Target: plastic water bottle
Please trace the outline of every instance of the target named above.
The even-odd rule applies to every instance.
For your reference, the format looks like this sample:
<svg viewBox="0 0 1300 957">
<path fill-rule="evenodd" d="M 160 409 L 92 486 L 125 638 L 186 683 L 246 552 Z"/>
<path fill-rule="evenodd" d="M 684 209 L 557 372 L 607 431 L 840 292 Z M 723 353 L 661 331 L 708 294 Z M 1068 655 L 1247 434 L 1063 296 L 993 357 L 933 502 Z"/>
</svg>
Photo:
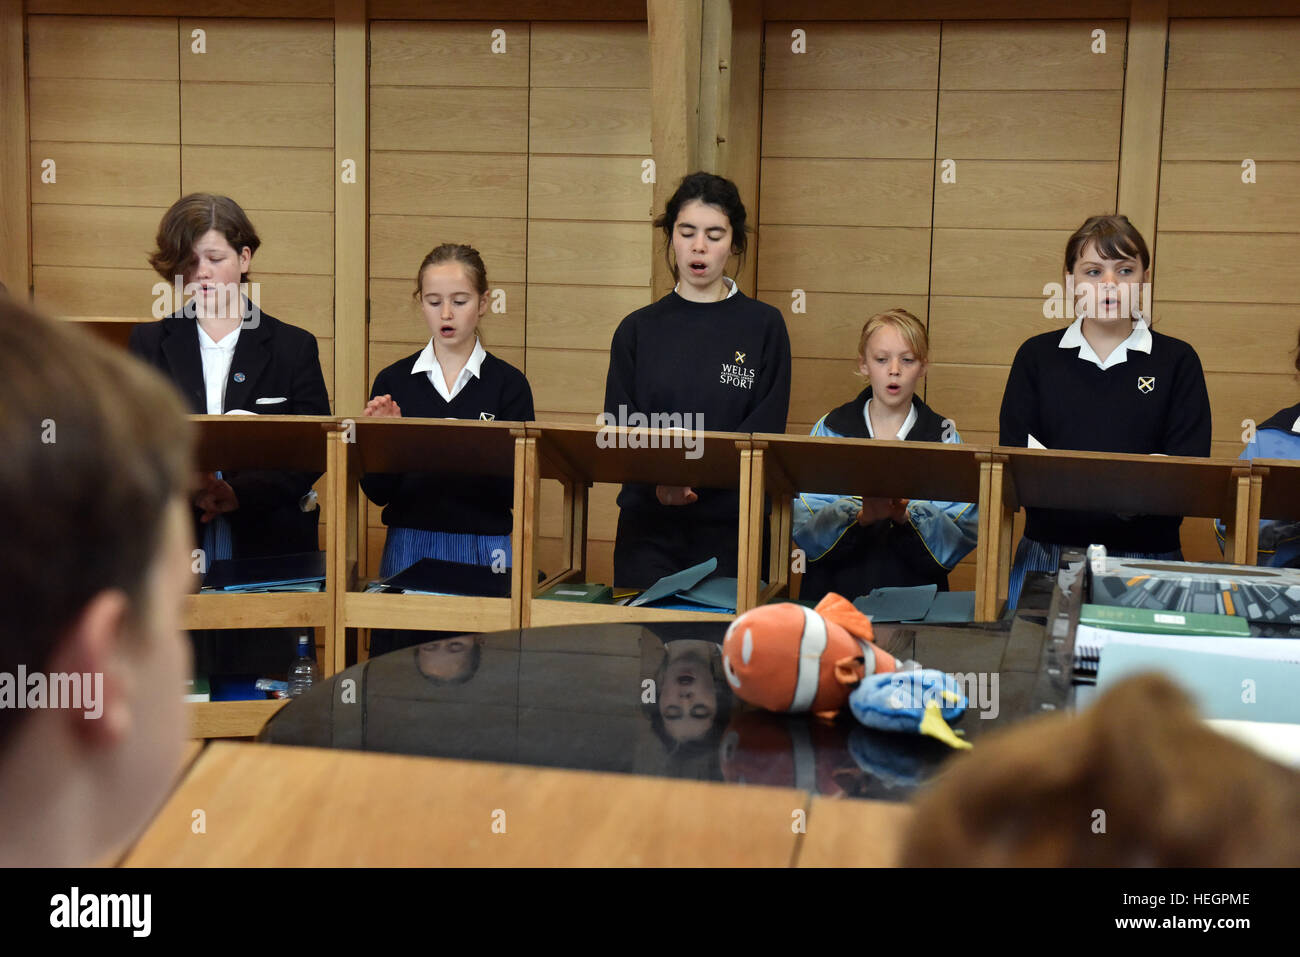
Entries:
<svg viewBox="0 0 1300 957">
<path fill-rule="evenodd" d="M 288 677 L 288 694 L 291 698 L 300 696 L 308 691 L 315 682 L 319 674 L 308 635 L 303 635 L 298 638 L 297 655 L 289 668 Z"/>
</svg>

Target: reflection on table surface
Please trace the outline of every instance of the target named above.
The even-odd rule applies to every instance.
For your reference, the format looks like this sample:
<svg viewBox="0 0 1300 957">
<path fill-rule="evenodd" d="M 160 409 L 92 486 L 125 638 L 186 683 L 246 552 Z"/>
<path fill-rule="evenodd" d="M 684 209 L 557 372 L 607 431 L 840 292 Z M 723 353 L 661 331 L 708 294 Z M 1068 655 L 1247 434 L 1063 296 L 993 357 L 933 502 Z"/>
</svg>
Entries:
<svg viewBox="0 0 1300 957">
<path fill-rule="evenodd" d="M 953 754 L 945 744 L 917 735 L 883 732 L 860 726 L 846 710 L 835 719 L 768 713 L 735 699 L 722 671 L 720 648 L 729 621 L 558 626 L 444 638 L 389 653 L 344 670 L 279 712 L 266 726 L 261 739 L 273 743 L 353 749 L 681 778 L 794 787 L 829 796 L 905 799 Z M 1035 699 L 1050 583 L 1037 582 L 1015 615 L 990 625 L 878 625 L 876 640 L 895 656 L 964 676 L 972 707 L 953 725 L 974 743 L 993 730 L 1060 703 Z"/>
</svg>

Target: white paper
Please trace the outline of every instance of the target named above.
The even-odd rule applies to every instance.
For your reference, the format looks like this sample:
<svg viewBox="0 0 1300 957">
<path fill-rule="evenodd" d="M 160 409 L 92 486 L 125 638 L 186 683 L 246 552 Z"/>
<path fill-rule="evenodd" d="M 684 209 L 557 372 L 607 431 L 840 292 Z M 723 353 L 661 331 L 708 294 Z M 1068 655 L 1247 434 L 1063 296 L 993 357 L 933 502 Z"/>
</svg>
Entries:
<svg viewBox="0 0 1300 957">
<path fill-rule="evenodd" d="M 1084 651 L 1100 652 L 1110 644 L 1126 644 L 1150 647 L 1158 647 L 1205 653 L 1232 655 L 1262 660 L 1300 663 L 1300 639 L 1280 638 L 1168 635 L 1126 632 L 1080 624 L 1076 629 L 1075 650 L 1076 658 Z"/>
<path fill-rule="evenodd" d="M 1252 748 L 1264 756 L 1294 768 L 1300 769 L 1300 725 L 1274 722 L 1259 722 L 1223 719 L 1210 719 L 1205 722 L 1216 731 L 1245 745 Z"/>
</svg>

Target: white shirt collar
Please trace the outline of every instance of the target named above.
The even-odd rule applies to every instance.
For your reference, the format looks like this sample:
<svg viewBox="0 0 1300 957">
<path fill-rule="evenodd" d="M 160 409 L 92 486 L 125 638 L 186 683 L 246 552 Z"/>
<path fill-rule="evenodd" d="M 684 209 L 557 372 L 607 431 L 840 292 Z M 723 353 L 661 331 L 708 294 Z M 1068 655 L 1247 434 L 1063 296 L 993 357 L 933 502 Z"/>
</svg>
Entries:
<svg viewBox="0 0 1300 957">
<path fill-rule="evenodd" d="M 440 365 L 437 360 L 434 345 L 432 336 L 425 348 L 417 358 L 411 370 L 412 374 L 425 372 L 430 382 L 446 402 L 451 402 L 472 378 L 479 378 L 482 364 L 487 354 L 480 341 L 476 336 L 475 347 L 452 388 L 448 390 Z"/>
<path fill-rule="evenodd" d="M 1134 319 L 1131 334 L 1114 349 L 1105 361 L 1101 360 L 1082 334 L 1082 317 L 1075 320 L 1065 331 L 1058 343 L 1058 347 L 1064 349 L 1078 348 L 1078 357 L 1082 360 L 1092 362 L 1102 371 L 1126 361 L 1128 349 L 1150 354 L 1152 347 L 1152 337 L 1149 329 L 1144 321 Z"/>
<path fill-rule="evenodd" d="M 918 419 L 915 403 L 909 405 L 909 414 L 900 428 L 895 438 L 899 440 L 905 440 Z M 863 413 L 869 437 L 875 438 L 869 412 L 869 407 L 873 399 L 869 398 L 864 405 Z"/>
<path fill-rule="evenodd" d="M 724 283 L 729 284 L 729 292 L 723 299 L 728 299 L 730 298 L 738 293 L 738 284 L 729 278 L 724 276 L 723 279 Z M 677 283 L 673 288 L 673 292 L 680 295 L 679 288 L 681 283 Z"/>
<path fill-rule="evenodd" d="M 233 352 L 238 340 L 242 327 L 242 323 L 234 328 L 233 332 L 229 334 L 219 342 L 213 340 L 196 318 L 196 326 L 198 330 L 200 346 L 205 349 L 215 349 L 229 352 Z"/>
<path fill-rule="evenodd" d="M 225 393 L 233 362 L 233 356 L 242 327 L 242 323 L 219 342 L 215 342 L 196 319 L 205 389 L 206 414 L 222 414 L 225 410 Z"/>
</svg>

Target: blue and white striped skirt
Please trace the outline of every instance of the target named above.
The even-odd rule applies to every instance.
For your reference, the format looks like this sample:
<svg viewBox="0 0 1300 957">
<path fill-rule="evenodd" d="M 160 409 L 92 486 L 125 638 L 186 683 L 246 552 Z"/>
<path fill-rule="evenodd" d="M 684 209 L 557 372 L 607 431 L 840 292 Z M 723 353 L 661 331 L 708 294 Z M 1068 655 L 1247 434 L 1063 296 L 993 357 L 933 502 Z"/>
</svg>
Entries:
<svg viewBox="0 0 1300 957">
<path fill-rule="evenodd" d="M 471 565 L 490 566 L 504 558 L 504 568 L 513 567 L 510 535 L 479 535 L 471 533 L 449 533 L 389 526 L 379 574 L 382 579 L 397 574 L 423 558 L 431 558 Z"/>
<path fill-rule="evenodd" d="M 1041 571 L 1054 572 L 1058 569 L 1062 546 L 1058 544 L 1047 544 L 1022 536 L 1016 552 L 1009 578 L 1009 589 L 1006 608 L 1013 608 L 1017 606 L 1026 575 L 1029 571 Z M 1112 551 L 1107 549 L 1107 557 L 1183 561 L 1182 550 L 1160 553 L 1121 551 Z"/>
</svg>

